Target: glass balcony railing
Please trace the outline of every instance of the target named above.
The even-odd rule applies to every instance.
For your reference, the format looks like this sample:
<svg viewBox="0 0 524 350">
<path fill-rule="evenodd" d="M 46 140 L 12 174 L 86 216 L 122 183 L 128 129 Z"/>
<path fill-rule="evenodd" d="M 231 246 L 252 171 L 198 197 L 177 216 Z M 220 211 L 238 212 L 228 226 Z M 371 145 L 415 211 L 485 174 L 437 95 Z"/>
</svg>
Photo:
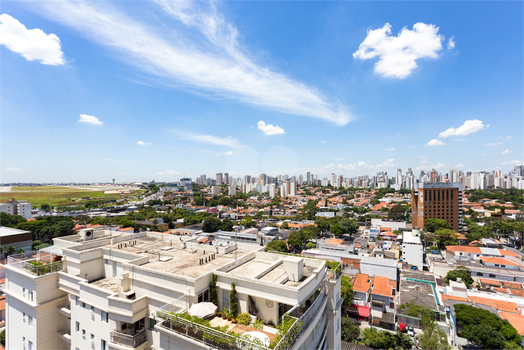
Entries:
<svg viewBox="0 0 524 350">
<path fill-rule="evenodd" d="M 110 338 L 111 342 L 123 345 L 131 348 L 135 348 L 147 340 L 146 330 L 145 328 L 133 335 L 123 333 L 116 331 L 111 331 Z"/>
</svg>

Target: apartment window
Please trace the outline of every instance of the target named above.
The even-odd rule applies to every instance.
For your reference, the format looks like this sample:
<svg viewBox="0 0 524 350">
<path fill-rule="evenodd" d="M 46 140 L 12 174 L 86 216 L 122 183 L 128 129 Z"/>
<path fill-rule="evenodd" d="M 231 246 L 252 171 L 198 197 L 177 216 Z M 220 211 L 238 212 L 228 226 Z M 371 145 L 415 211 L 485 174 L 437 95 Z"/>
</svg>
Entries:
<svg viewBox="0 0 524 350">
<path fill-rule="evenodd" d="M 149 329 L 154 329 L 154 327 L 156 324 L 156 320 L 153 318 L 149 318 Z"/>
<path fill-rule="evenodd" d="M 507 266 L 505 265 L 501 265 L 501 267 L 505 268 Z"/>
<path fill-rule="evenodd" d="M 78 334 L 80 331 L 80 324 L 77 320 L 76 324 L 76 328 L 75 329 Z"/>
<path fill-rule="evenodd" d="M 29 301 L 33 302 L 33 291 L 29 291 L 28 295 Z"/>
<path fill-rule="evenodd" d="M 28 325 L 31 327 L 33 327 L 33 318 L 32 316 L 28 316 Z"/>
<path fill-rule="evenodd" d="M 222 289 L 222 308 L 226 308 L 228 311 L 230 308 L 230 304 L 229 291 L 224 289 Z"/>
<path fill-rule="evenodd" d="M 85 339 L 86 332 L 85 329 L 82 329 L 82 335 L 84 338 Z"/>
<path fill-rule="evenodd" d="M 336 334 L 338 334 L 340 327 L 340 319 L 337 318 L 336 329 Z"/>
<path fill-rule="evenodd" d="M 28 341 L 28 350 L 33 350 L 33 343 L 30 341 Z"/>
<path fill-rule="evenodd" d="M 93 342 L 94 338 L 94 334 L 90 334 L 90 340 L 92 340 Z"/>
<path fill-rule="evenodd" d="M 23 321 L 25 324 L 25 317 L 26 315 L 24 311 L 22 315 Z"/>
<path fill-rule="evenodd" d="M 91 306 L 90 309 L 91 312 L 94 312 L 95 310 L 94 306 Z"/>
<path fill-rule="evenodd" d="M 76 300 L 76 304 L 77 306 L 81 306 L 81 304 L 79 296 L 75 296 Z"/>
<path fill-rule="evenodd" d="M 198 295 L 198 303 L 204 302 L 208 302 L 209 300 L 209 289 L 206 290 L 202 292 Z"/>
<path fill-rule="evenodd" d="M 101 349 L 104 350 L 108 350 L 108 348 L 107 341 L 102 339 L 101 342 Z"/>
<path fill-rule="evenodd" d="M 101 311 L 101 315 L 102 321 L 107 323 L 108 321 L 108 313 L 104 311 Z"/>
<path fill-rule="evenodd" d="M 84 302 L 80 303 L 82 304 L 82 308 L 86 308 L 86 303 Z"/>
<path fill-rule="evenodd" d="M 492 278 L 496 278 L 496 275 L 494 274 L 489 274 L 489 277 Z"/>
<path fill-rule="evenodd" d="M 477 272 L 477 276 L 483 276 L 483 273 L 479 272 Z"/>
</svg>

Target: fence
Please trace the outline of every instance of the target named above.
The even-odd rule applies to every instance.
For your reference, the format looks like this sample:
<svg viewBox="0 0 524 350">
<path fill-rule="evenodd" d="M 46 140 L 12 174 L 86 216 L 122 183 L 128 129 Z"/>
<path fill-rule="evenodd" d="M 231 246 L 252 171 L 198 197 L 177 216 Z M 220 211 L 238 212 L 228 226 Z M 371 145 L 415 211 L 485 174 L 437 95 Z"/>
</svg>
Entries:
<svg viewBox="0 0 524 350">
<path fill-rule="evenodd" d="M 132 335 L 125 334 L 117 331 L 112 331 L 110 335 L 111 335 L 111 342 L 121 344 L 128 347 L 135 348 L 147 340 L 147 336 L 145 327 L 137 333 Z"/>
<path fill-rule="evenodd" d="M 7 265 L 11 266 L 18 269 L 25 270 L 32 274 L 39 276 L 45 275 L 45 274 L 58 272 L 63 270 L 63 261 L 54 261 L 58 257 L 53 254 L 37 251 L 32 251 L 13 255 L 12 255 L 7 258 Z"/>
</svg>

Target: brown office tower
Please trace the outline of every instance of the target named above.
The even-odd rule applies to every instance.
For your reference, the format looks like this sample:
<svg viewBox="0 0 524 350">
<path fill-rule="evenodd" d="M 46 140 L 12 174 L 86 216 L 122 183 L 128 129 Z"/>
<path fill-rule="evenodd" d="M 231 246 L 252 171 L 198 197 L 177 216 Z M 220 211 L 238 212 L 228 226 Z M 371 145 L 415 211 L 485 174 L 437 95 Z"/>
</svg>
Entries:
<svg viewBox="0 0 524 350">
<path fill-rule="evenodd" d="M 455 183 L 423 183 L 419 184 L 418 191 L 412 190 L 412 223 L 413 227 L 417 227 L 424 228 L 425 222 L 428 218 L 436 218 L 446 220 L 456 232 L 462 232 L 462 183 L 457 182 Z"/>
</svg>

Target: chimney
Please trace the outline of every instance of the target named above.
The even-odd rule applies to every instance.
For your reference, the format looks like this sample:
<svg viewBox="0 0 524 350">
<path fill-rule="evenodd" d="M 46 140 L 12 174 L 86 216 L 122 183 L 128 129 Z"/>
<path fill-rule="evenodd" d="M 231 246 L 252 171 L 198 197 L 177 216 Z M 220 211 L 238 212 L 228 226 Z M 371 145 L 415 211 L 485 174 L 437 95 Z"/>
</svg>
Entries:
<svg viewBox="0 0 524 350">
<path fill-rule="evenodd" d="M 121 286 L 121 290 L 124 294 L 125 293 L 130 291 L 130 283 L 129 272 L 124 272 L 126 273 L 122 273 Z"/>
<path fill-rule="evenodd" d="M 283 261 L 284 270 L 287 275 L 289 280 L 294 282 L 298 282 L 302 278 L 303 274 L 304 262 L 303 258 L 291 256 L 287 256 Z"/>
</svg>

